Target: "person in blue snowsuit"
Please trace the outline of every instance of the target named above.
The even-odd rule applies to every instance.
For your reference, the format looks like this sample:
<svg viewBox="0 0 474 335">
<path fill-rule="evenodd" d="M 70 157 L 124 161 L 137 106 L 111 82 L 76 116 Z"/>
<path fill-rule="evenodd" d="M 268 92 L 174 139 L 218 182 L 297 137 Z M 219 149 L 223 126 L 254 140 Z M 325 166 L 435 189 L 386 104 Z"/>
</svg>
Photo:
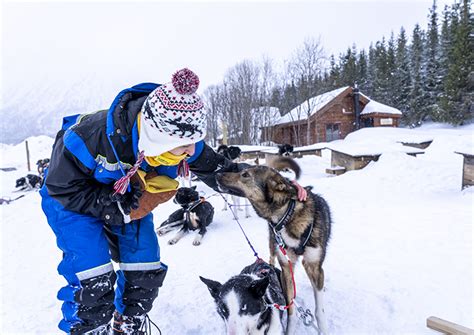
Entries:
<svg viewBox="0 0 474 335">
<path fill-rule="evenodd" d="M 94 113 L 66 117 L 54 143 L 50 164 L 41 190 L 42 208 L 57 239 L 57 244 L 64 254 L 57 271 L 67 279 L 67 285 L 59 290 L 57 298 L 63 302 L 62 309 L 63 318 L 59 324 L 59 329 L 71 334 L 143 334 L 142 328 L 167 272 L 167 266 L 160 262 L 160 250 L 153 223 L 152 209 L 172 197 L 178 185 L 176 181 L 178 166 L 186 161 L 191 171 L 213 189 L 218 190 L 214 175 L 220 171 L 237 171 L 244 165 L 234 164 L 214 151 L 203 142 L 206 132 L 205 108 L 196 92 L 200 80 L 191 70 L 183 69 L 174 74 L 172 82 L 163 85 L 144 83 L 120 92 L 109 109 Z M 111 260 L 118 262 L 120 270 L 115 272 Z M 150 187 L 155 187 L 155 191 L 149 193 Z"/>
</svg>

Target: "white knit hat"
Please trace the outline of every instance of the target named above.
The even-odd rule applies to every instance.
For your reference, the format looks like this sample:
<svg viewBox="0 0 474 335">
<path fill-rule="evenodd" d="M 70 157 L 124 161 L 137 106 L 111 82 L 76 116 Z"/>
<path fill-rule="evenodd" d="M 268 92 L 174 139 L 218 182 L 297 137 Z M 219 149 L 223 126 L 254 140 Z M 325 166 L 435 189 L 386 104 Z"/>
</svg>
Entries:
<svg viewBox="0 0 474 335">
<path fill-rule="evenodd" d="M 206 135 L 206 114 L 203 103 L 200 98 L 196 93 L 199 83 L 199 79 L 197 75 L 187 68 L 185 68 L 176 72 L 172 77 L 172 82 L 162 85 L 149 94 L 143 105 L 140 115 L 140 129 L 138 147 L 140 151 L 144 151 L 146 156 L 157 156 L 168 151 L 180 146 L 192 144 L 204 139 Z"/>
</svg>

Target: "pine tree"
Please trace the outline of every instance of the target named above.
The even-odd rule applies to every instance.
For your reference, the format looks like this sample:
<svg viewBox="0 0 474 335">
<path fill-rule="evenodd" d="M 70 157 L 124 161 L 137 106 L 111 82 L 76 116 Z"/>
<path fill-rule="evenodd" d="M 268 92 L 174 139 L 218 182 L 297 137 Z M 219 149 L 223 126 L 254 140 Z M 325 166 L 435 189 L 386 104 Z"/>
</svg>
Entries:
<svg viewBox="0 0 474 335">
<path fill-rule="evenodd" d="M 382 38 L 382 41 L 377 41 L 375 47 L 375 70 L 374 87 L 374 91 L 373 95 L 375 100 L 385 103 L 389 100 L 389 71 L 387 59 L 387 50 L 385 44 L 385 38 Z"/>
<path fill-rule="evenodd" d="M 461 7 L 454 5 L 452 8 L 450 30 L 452 38 L 452 45 L 448 57 L 449 69 L 444 81 L 444 94 L 441 103 L 445 120 L 453 124 L 460 125 L 468 120 L 472 119 L 474 111 L 473 103 L 474 95 L 472 84 L 469 79 L 471 75 L 472 82 L 474 55 L 474 42 L 470 34 L 474 28 L 474 24 L 473 19 L 470 15 L 470 0 L 464 0 Z"/>
<path fill-rule="evenodd" d="M 403 113 L 404 117 L 408 117 L 411 112 L 410 105 L 410 93 L 412 89 L 412 82 L 410 70 L 410 61 L 408 52 L 407 39 L 405 30 L 402 26 L 397 40 L 396 59 L 395 58 L 396 68 L 394 79 L 395 86 L 394 93 L 394 107 L 398 108 Z"/>
<path fill-rule="evenodd" d="M 388 42 L 387 50 L 386 63 L 386 82 L 387 88 L 386 86 L 387 94 L 384 103 L 394 106 L 395 102 L 395 93 L 398 88 L 395 83 L 396 63 L 396 54 L 395 39 L 392 31 L 390 38 Z"/>
<path fill-rule="evenodd" d="M 429 16 L 429 21 L 426 39 L 425 53 L 425 69 L 424 92 L 424 102 L 427 114 L 434 120 L 440 120 L 440 114 L 438 102 L 441 92 L 441 84 L 442 82 L 440 74 L 440 64 L 439 62 L 441 54 L 439 45 L 438 22 L 436 0 L 434 0 Z"/>
<path fill-rule="evenodd" d="M 364 50 L 361 50 L 361 51 L 358 56 L 357 63 L 357 79 L 356 83 L 362 92 L 366 92 L 368 94 L 370 84 L 369 83 L 368 64 L 368 60 L 366 54 Z"/>
<path fill-rule="evenodd" d="M 406 123 L 412 126 L 420 125 L 426 116 L 423 98 L 423 47 L 423 32 L 417 23 L 413 31 L 411 48 L 410 49 L 412 84 L 412 89 L 410 95 L 410 107 L 411 111 L 409 115 L 407 115 Z"/>
<path fill-rule="evenodd" d="M 452 42 L 450 31 L 450 17 L 449 6 L 445 6 L 443 13 L 443 20 L 441 28 L 440 39 L 440 57 L 439 61 L 440 65 L 440 69 L 439 73 L 442 79 L 447 75 L 447 70 L 449 66 L 449 61 L 450 53 Z"/>
<path fill-rule="evenodd" d="M 342 86 L 354 86 L 354 84 L 357 80 L 356 54 L 356 49 L 354 44 L 352 48 L 348 48 L 346 54 L 342 57 L 341 70 L 342 68 L 341 75 L 341 82 Z"/>
<path fill-rule="evenodd" d="M 371 43 L 369 47 L 368 58 L 368 71 L 367 90 L 366 94 L 370 97 L 374 97 L 375 91 L 374 86 L 375 88 L 376 74 L 376 56 L 375 49 Z"/>
<path fill-rule="evenodd" d="M 341 82 L 340 75 L 340 69 L 338 65 L 336 65 L 334 55 L 330 55 L 330 68 L 328 82 L 327 87 L 330 91 L 331 90 L 338 88 L 340 85 L 340 80 Z"/>
</svg>

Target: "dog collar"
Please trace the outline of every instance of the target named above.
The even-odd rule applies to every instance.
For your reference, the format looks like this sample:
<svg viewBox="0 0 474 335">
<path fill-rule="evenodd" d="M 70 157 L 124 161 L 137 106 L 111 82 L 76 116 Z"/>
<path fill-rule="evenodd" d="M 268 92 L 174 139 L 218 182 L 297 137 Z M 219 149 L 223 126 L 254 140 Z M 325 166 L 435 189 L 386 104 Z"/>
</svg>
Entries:
<svg viewBox="0 0 474 335">
<path fill-rule="evenodd" d="M 291 219 L 294 213 L 295 209 L 296 201 L 292 199 L 291 199 L 289 203 L 288 207 L 285 213 L 281 219 L 275 224 L 273 224 L 270 220 L 269 223 L 275 232 L 280 232 L 283 228 Z"/>
</svg>

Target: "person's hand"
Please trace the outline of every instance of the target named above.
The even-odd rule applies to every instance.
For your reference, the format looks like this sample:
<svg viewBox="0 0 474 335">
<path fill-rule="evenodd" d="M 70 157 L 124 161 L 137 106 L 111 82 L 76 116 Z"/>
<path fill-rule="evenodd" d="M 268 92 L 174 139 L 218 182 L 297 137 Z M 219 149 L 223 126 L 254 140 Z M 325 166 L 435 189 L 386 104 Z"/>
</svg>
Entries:
<svg viewBox="0 0 474 335">
<path fill-rule="evenodd" d="M 102 194 L 99 197 L 98 201 L 104 208 L 101 217 L 107 225 L 121 225 L 125 223 L 129 223 L 131 221 L 130 214 L 132 210 L 139 208 L 139 200 L 143 193 L 139 188 L 138 184 L 131 184 L 131 191 L 124 194 L 114 194 L 114 191 L 107 188 L 103 190 Z"/>
<path fill-rule="evenodd" d="M 139 184 L 134 183 L 130 184 L 131 188 L 131 191 L 124 194 L 123 195 L 118 193 L 116 194 L 112 194 L 111 197 L 112 202 L 116 202 L 118 206 L 125 215 L 130 215 L 131 211 L 139 208 L 139 200 L 143 193 L 140 189 Z"/>
<path fill-rule="evenodd" d="M 301 201 L 306 201 L 307 197 L 307 191 L 300 185 L 299 184 L 296 180 L 292 180 L 291 183 L 296 187 L 298 194 L 298 200 Z"/>
</svg>

